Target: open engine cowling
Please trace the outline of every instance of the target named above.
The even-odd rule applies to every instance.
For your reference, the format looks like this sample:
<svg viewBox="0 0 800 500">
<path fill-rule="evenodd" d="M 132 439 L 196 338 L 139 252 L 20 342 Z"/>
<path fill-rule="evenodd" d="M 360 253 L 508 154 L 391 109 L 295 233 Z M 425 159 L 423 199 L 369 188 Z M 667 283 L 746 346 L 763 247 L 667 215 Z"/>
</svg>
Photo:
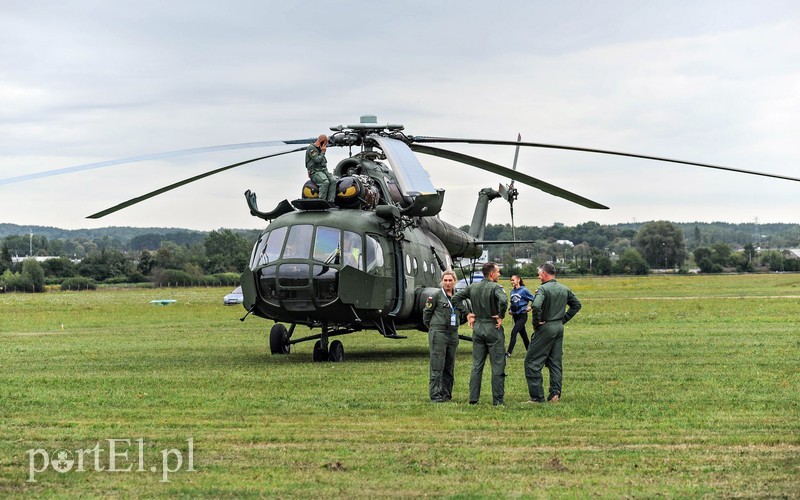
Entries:
<svg viewBox="0 0 800 500">
<path fill-rule="evenodd" d="M 380 192 L 378 188 L 368 176 L 358 175 L 344 177 L 337 181 L 335 201 L 336 206 L 340 208 L 357 209 L 368 210 L 376 207 L 380 199 Z M 310 178 L 304 185 L 302 191 L 302 199 L 315 199 L 319 197 L 319 188 Z"/>
</svg>

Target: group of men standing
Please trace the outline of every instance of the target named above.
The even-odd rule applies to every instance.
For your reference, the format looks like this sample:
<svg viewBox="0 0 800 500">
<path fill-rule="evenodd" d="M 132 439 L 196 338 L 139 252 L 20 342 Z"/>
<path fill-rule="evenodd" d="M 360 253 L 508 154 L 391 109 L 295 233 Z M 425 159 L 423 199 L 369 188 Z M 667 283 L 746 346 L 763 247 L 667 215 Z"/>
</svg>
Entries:
<svg viewBox="0 0 800 500">
<path fill-rule="evenodd" d="M 508 309 L 509 300 L 499 282 L 500 268 L 492 262 L 483 265 L 484 280 L 470 285 L 459 292 L 455 292 L 456 275 L 451 271 L 443 272 L 442 289 L 428 297 L 423 315 L 423 322 L 429 329 L 430 359 L 430 399 L 436 402 L 446 402 L 452 398 L 455 357 L 459 339 L 458 326 L 466 321 L 473 329 L 473 347 L 469 402 L 476 405 L 479 401 L 484 367 L 487 357 L 491 365 L 492 397 L 494 406 L 504 404 L 505 360 L 513 352 L 516 334 L 520 334 L 527 348 L 524 364 L 530 397 L 529 403 L 541 403 L 545 401 L 542 383 L 542 368 L 546 366 L 550 372 L 550 383 L 548 401 L 557 402 L 561 398 L 563 326 L 581 309 L 581 304 L 570 290 L 556 281 L 556 268 L 548 262 L 538 268 L 541 285 L 532 297 L 518 276 L 512 277 L 512 313 L 515 325 L 512 331 L 511 342 L 506 352 L 503 319 Z M 305 162 L 309 177 L 319 187 L 319 199 L 333 203 L 336 192 L 336 179 L 327 169 L 326 153 L 328 142 L 327 135 L 320 135 L 316 142 L 307 146 Z M 529 309 L 532 313 L 533 334 L 529 343 L 524 328 Z"/>
<path fill-rule="evenodd" d="M 429 330 L 430 356 L 430 399 L 435 402 L 445 402 L 451 399 L 454 380 L 453 374 L 458 337 L 458 326 L 466 321 L 473 329 L 473 347 L 469 402 L 474 405 L 479 402 L 484 365 L 488 356 L 492 373 L 492 399 L 494 405 L 504 405 L 504 390 L 506 358 L 505 337 L 502 323 L 508 308 L 509 300 L 499 282 L 500 270 L 495 263 L 489 262 L 483 266 L 484 280 L 470 285 L 459 292 L 454 292 L 456 277 L 451 270 L 443 274 L 442 289 L 428 297 L 422 319 Z M 530 399 L 527 403 L 545 403 L 542 368 L 546 366 L 550 373 L 550 383 L 547 401 L 558 402 L 561 397 L 562 373 L 562 352 L 564 325 L 581 309 L 581 303 L 569 288 L 557 282 L 555 265 L 546 262 L 537 268 L 541 284 L 531 298 L 530 306 L 533 330 L 524 363 Z"/>
</svg>

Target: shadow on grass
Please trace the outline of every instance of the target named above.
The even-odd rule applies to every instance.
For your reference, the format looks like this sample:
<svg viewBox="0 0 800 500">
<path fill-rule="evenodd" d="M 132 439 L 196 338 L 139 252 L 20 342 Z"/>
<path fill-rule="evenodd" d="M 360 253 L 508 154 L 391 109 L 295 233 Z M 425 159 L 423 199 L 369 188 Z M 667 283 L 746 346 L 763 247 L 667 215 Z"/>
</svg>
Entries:
<svg viewBox="0 0 800 500">
<path fill-rule="evenodd" d="M 346 346 L 344 363 L 364 363 L 408 359 L 429 359 L 429 349 L 416 346 L 409 346 L 396 349 L 386 349 L 364 350 L 347 350 Z M 254 353 L 235 357 L 230 359 L 230 363 L 243 363 L 256 365 L 279 364 L 309 364 L 313 363 L 311 352 L 305 351 L 293 352 L 288 355 L 272 355 L 268 353 Z"/>
</svg>

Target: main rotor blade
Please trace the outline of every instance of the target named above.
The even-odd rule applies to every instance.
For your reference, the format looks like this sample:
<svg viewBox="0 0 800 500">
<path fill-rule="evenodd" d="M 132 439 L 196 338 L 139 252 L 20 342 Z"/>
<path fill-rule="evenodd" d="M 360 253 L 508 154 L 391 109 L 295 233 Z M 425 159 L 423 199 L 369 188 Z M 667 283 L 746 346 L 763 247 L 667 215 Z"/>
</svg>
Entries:
<svg viewBox="0 0 800 500">
<path fill-rule="evenodd" d="M 474 139 L 452 138 L 421 136 L 415 136 L 412 141 L 423 143 L 460 143 L 475 144 L 498 145 L 518 145 L 532 147 L 586 152 L 637 158 L 681 164 L 761 176 L 800 182 L 800 178 L 796 178 L 782 175 L 734 168 L 709 164 L 631 153 L 620 152 L 590 148 L 527 142 L 521 142 L 498 140 Z"/>
<path fill-rule="evenodd" d="M 588 208 L 597 209 L 608 209 L 608 207 L 553 185 L 519 172 L 485 160 L 455 152 L 441 149 L 429 146 L 425 146 L 411 143 L 410 148 L 416 152 L 441 157 L 476 167 L 493 173 L 519 181 L 525 184 L 536 188 L 555 196 L 563 198 Z"/>
<path fill-rule="evenodd" d="M 286 154 L 305 150 L 306 146 L 291 150 L 277 153 L 256 158 L 240 162 L 216 169 L 169 185 L 135 198 L 129 200 L 107 209 L 88 216 L 86 217 L 92 219 L 97 219 L 143 201 L 179 187 L 212 175 L 240 166 L 257 161 Z"/>
<path fill-rule="evenodd" d="M 75 172 L 123 164 L 181 156 L 213 152 L 225 150 L 231 150 L 299 144 L 309 144 L 315 142 L 317 138 L 297 139 L 281 141 L 267 141 L 231 144 L 194 148 L 157 153 L 143 155 L 79 165 L 1 179 L 0 185 L 9 184 Z"/>
</svg>

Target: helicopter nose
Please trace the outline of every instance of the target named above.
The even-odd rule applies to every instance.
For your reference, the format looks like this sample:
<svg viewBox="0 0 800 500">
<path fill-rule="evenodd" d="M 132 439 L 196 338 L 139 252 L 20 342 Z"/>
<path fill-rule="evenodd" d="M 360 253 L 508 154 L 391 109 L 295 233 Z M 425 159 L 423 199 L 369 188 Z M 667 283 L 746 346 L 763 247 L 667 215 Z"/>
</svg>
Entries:
<svg viewBox="0 0 800 500">
<path fill-rule="evenodd" d="M 279 262 L 266 266 L 258 271 L 258 287 L 261 295 L 270 306 L 292 312 L 311 312 L 335 302 L 338 297 L 338 269 L 318 264 L 311 265 L 305 262 Z"/>
</svg>

